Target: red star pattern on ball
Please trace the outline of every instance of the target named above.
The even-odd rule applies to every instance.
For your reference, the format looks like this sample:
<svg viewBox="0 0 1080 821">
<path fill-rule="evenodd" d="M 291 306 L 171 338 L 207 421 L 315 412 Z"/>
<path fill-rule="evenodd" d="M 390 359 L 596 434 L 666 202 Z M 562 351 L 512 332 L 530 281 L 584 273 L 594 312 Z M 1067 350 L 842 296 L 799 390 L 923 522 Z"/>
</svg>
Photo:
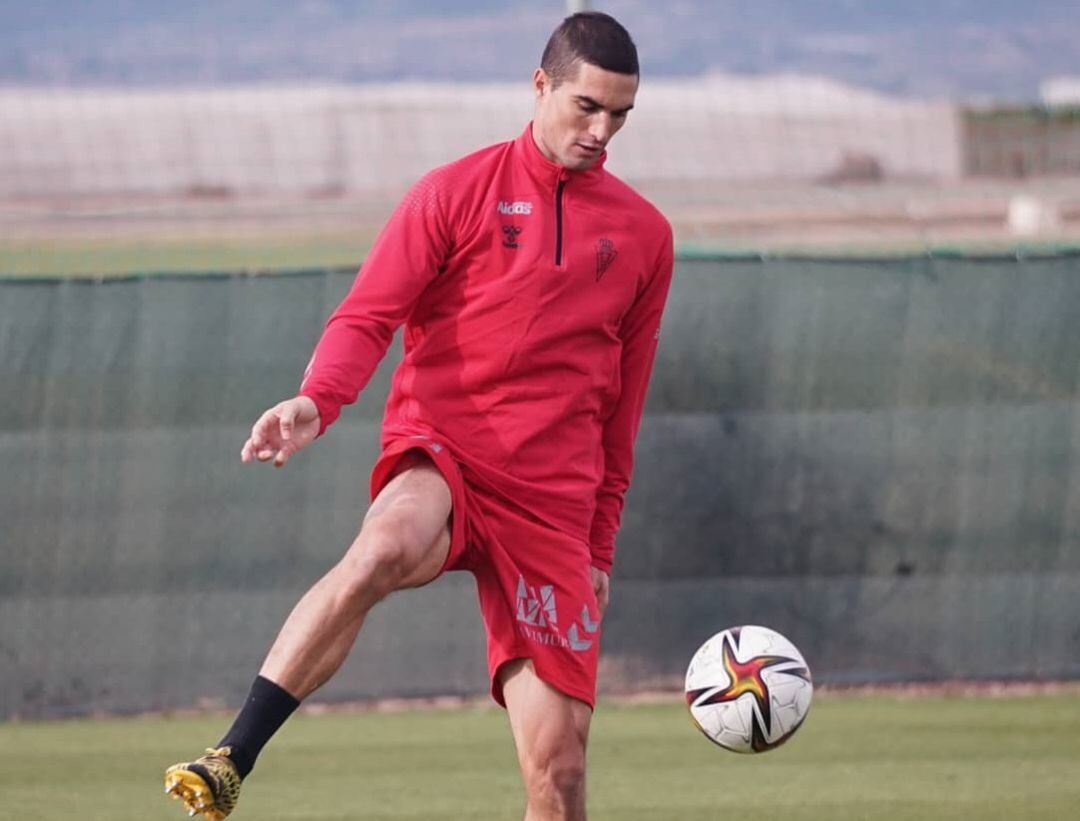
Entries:
<svg viewBox="0 0 1080 821">
<path fill-rule="evenodd" d="M 771 734 L 772 718 L 768 686 L 762 676 L 766 669 L 784 664 L 797 664 L 798 668 L 783 671 L 795 676 L 808 679 L 809 674 L 797 659 L 776 655 L 758 655 L 741 662 L 737 656 L 739 633 L 736 629 L 723 634 L 721 650 L 722 661 L 730 682 L 727 687 L 716 689 L 710 686 L 687 692 L 687 702 L 694 707 L 734 701 L 748 693 L 752 695 L 759 709 L 751 719 L 752 747 L 759 752 L 777 745 L 766 741 Z"/>
<path fill-rule="evenodd" d="M 731 681 L 729 686 L 715 693 L 701 703 L 706 704 L 734 701 L 746 693 L 752 693 L 763 714 L 767 714 L 768 706 L 768 688 L 762 677 L 764 670 L 785 663 L 797 663 L 795 659 L 783 656 L 769 655 L 754 656 L 743 662 L 739 662 L 729 636 L 725 635 L 722 644 L 722 661 Z"/>
</svg>

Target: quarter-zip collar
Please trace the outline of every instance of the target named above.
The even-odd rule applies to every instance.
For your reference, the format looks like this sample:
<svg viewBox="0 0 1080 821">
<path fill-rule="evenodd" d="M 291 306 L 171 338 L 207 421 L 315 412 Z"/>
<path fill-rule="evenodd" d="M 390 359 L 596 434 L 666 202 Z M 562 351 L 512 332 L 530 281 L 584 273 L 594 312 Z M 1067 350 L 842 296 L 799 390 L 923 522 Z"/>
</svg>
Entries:
<svg viewBox="0 0 1080 821">
<path fill-rule="evenodd" d="M 607 154 L 606 149 L 589 169 L 578 171 L 568 169 L 546 158 L 536 144 L 532 134 L 533 124 L 531 120 L 520 136 L 515 140 L 514 152 L 518 160 L 538 183 L 546 187 L 554 188 L 560 180 L 567 180 L 576 185 L 577 181 L 588 182 L 598 181 L 603 175 L 603 167 Z"/>
</svg>

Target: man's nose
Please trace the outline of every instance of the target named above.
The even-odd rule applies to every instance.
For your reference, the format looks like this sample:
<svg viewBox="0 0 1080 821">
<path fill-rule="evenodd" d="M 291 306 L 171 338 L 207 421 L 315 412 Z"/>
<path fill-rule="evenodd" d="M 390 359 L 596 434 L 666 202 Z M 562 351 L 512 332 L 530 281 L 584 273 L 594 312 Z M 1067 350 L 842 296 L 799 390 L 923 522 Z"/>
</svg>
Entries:
<svg viewBox="0 0 1080 821">
<path fill-rule="evenodd" d="M 598 143 L 605 146 L 612 133 L 612 119 L 608 113 L 603 112 L 596 115 L 590 124 L 589 131 L 590 136 Z"/>
</svg>

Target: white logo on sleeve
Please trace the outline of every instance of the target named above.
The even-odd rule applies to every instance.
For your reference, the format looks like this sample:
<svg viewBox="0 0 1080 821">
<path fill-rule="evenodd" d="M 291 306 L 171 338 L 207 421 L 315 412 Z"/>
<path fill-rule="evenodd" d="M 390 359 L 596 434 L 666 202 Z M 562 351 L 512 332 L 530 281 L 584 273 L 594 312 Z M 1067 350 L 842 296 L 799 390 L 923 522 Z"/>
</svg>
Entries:
<svg viewBox="0 0 1080 821">
<path fill-rule="evenodd" d="M 311 358 L 303 373 L 301 384 L 301 390 L 304 387 L 311 376 L 316 362 L 316 353 L 313 353 Z"/>
<path fill-rule="evenodd" d="M 528 201 L 517 201 L 511 202 L 503 201 L 499 201 L 497 207 L 499 213 L 505 215 L 530 215 L 533 207 L 532 203 Z"/>
</svg>

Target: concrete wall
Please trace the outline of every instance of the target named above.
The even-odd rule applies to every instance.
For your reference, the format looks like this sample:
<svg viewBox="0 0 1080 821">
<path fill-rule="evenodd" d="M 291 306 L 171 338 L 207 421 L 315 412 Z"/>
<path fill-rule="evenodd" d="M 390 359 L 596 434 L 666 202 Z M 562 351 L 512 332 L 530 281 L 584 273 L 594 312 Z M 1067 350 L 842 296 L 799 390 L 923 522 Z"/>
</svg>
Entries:
<svg viewBox="0 0 1080 821">
<path fill-rule="evenodd" d="M 531 116 L 532 100 L 527 83 L 484 85 L 399 84 L 362 86 L 252 87 L 160 91 L 0 89 L 0 197 L 166 194 L 323 194 L 341 192 L 398 191 L 432 167 L 494 142 L 515 137 Z M 961 173 L 957 115 L 950 105 L 897 100 L 821 79 L 791 77 L 753 79 L 719 77 L 645 82 L 629 125 L 613 146 L 610 169 L 632 181 L 809 180 L 835 173 L 849 157 L 871 157 L 886 176 L 952 178 Z"/>
</svg>

